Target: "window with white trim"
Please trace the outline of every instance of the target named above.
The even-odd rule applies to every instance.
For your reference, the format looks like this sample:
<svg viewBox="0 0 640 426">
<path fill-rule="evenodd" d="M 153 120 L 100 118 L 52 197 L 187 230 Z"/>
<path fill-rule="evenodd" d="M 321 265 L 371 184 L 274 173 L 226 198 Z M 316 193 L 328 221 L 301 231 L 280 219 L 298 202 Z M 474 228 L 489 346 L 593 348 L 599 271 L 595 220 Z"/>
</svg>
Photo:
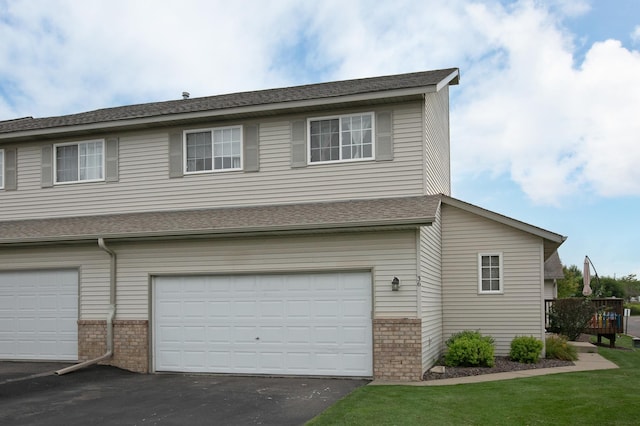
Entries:
<svg viewBox="0 0 640 426">
<path fill-rule="evenodd" d="M 479 293 L 503 293 L 502 253 L 480 253 L 478 256 L 479 284 Z"/>
<path fill-rule="evenodd" d="M 104 148 L 104 140 L 93 140 L 83 142 L 62 144 L 54 145 L 54 169 L 55 183 L 68 183 L 77 182 L 100 181 L 104 180 L 104 161 L 105 157 Z"/>
<path fill-rule="evenodd" d="M 198 173 L 215 171 L 242 170 L 242 126 L 229 127 L 184 131 L 184 167 L 185 173 Z"/>
<path fill-rule="evenodd" d="M 374 158 L 374 113 L 355 114 L 308 119 L 308 163 L 314 163 L 366 160 Z"/>
<path fill-rule="evenodd" d="M 3 189 L 4 187 L 4 150 L 0 149 L 0 189 Z"/>
</svg>

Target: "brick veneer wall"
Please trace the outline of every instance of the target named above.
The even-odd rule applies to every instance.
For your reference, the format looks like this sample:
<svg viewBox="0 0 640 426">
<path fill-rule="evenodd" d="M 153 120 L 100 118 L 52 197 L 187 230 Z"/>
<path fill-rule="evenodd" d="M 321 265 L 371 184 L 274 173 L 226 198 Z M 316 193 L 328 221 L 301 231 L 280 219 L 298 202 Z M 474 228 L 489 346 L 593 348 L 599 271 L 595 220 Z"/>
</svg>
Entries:
<svg viewBox="0 0 640 426">
<path fill-rule="evenodd" d="M 412 318 L 375 318 L 373 322 L 374 379 L 378 380 L 397 381 L 420 381 L 422 377 L 422 367 L 421 320 Z M 148 373 L 149 357 L 148 320 L 115 320 L 114 325 L 114 356 L 103 363 L 136 372 Z M 83 361 L 99 357 L 106 352 L 106 320 L 79 320 L 78 324 L 79 342 L 79 359 Z"/>
<path fill-rule="evenodd" d="M 148 355 L 149 351 L 148 330 L 148 320 L 115 320 L 114 325 L 114 353 L 112 358 L 103 363 L 136 372 L 143 373 L 148 373 Z M 96 358 L 106 353 L 106 321 L 102 320 L 78 320 L 79 360 L 84 361 Z"/>
<path fill-rule="evenodd" d="M 374 376 L 376 380 L 399 381 L 420 381 L 422 377 L 422 361 L 421 320 L 413 318 L 377 318 L 373 320 L 374 358 Z"/>
</svg>

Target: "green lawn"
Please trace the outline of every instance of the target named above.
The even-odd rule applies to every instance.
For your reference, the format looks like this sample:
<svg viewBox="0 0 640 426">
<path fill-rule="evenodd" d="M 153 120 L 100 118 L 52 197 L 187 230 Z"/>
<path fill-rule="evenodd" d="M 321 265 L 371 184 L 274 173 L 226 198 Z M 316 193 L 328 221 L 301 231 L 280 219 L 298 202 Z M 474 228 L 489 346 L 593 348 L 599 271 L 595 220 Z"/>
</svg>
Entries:
<svg viewBox="0 0 640 426">
<path fill-rule="evenodd" d="M 618 365 L 620 369 L 587 372 L 567 373 L 504 381 L 459 385 L 431 387 L 391 386 L 366 386 L 358 389 L 307 424 L 310 425 L 529 425 L 640 425 L 640 349 L 627 351 L 599 347 L 599 353 Z M 631 338 L 624 336 L 617 339 L 617 346 L 632 348 Z"/>
</svg>

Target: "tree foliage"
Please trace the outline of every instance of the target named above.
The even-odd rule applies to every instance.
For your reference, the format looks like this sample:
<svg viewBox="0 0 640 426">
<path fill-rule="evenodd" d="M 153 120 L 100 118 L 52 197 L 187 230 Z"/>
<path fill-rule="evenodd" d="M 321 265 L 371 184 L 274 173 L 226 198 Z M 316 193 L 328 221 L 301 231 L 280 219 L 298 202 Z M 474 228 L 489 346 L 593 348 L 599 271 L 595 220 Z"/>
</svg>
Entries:
<svg viewBox="0 0 640 426">
<path fill-rule="evenodd" d="M 564 278 L 557 280 L 557 298 L 566 298 L 581 294 L 582 288 L 581 286 L 583 281 L 582 272 L 575 264 L 568 267 L 563 266 Z"/>
<path fill-rule="evenodd" d="M 592 276 L 590 283 L 594 297 L 612 297 L 623 298 L 628 301 L 631 297 L 640 297 L 640 283 L 635 274 L 630 274 L 619 278 L 606 276 L 600 277 Z M 584 284 L 582 271 L 577 265 L 572 265 L 568 267 L 563 266 L 564 278 L 557 280 L 558 290 L 558 298 L 581 297 Z"/>
</svg>

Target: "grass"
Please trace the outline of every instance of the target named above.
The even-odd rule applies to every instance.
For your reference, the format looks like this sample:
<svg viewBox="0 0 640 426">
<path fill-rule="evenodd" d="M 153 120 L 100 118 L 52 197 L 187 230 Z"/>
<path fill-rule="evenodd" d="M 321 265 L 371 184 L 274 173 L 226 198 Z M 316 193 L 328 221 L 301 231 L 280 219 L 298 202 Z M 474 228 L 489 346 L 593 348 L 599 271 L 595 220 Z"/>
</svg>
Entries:
<svg viewBox="0 0 640 426">
<path fill-rule="evenodd" d="M 622 350 L 599 347 L 598 351 L 601 355 L 617 364 L 620 369 L 585 372 L 567 373 L 504 381 L 436 387 L 388 386 L 366 386 L 358 389 L 308 423 L 310 425 L 529 425 L 638 425 L 640 420 L 638 388 L 640 384 L 640 350 Z M 624 335 L 615 340 L 618 347 L 632 348 L 632 340 Z"/>
</svg>

